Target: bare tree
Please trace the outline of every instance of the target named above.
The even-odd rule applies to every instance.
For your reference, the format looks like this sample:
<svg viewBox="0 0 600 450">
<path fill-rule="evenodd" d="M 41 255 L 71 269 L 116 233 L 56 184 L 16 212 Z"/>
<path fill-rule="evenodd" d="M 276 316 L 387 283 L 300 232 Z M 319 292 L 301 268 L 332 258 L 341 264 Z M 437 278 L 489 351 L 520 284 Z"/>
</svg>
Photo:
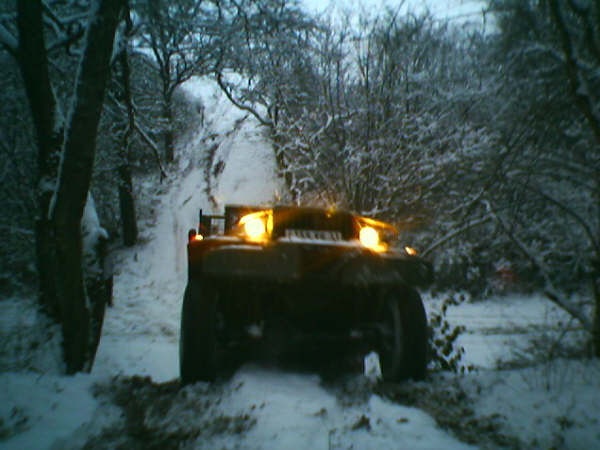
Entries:
<svg viewBox="0 0 600 450">
<path fill-rule="evenodd" d="M 0 42 L 16 59 L 20 68 L 35 127 L 38 150 L 38 216 L 36 228 L 37 261 L 40 284 L 40 300 L 45 309 L 62 327 L 64 357 L 67 373 L 91 369 L 100 332 L 106 298 L 87 285 L 84 270 L 82 235 L 82 219 L 87 201 L 94 159 L 97 127 L 102 107 L 115 33 L 124 4 L 124 0 L 99 0 L 91 2 L 83 21 L 85 34 L 70 110 L 63 116 L 50 73 L 51 56 L 58 47 L 70 48 L 82 35 L 76 27 L 68 27 L 48 4 L 40 0 L 19 0 L 17 6 L 17 38 L 5 27 L 0 27 Z M 54 40 L 49 42 L 45 30 L 45 20 L 52 24 Z"/>
<path fill-rule="evenodd" d="M 507 138 L 507 156 L 501 167 L 505 180 L 504 197 L 491 202 L 497 223 L 521 252 L 543 282 L 548 298 L 574 316 L 590 334 L 594 355 L 600 356 L 600 163 L 600 122 L 597 72 L 600 67 L 600 36 L 597 25 L 600 12 L 597 2 L 565 0 L 529 1 L 520 2 L 497 0 L 490 3 L 499 20 L 507 79 L 506 104 L 498 122 Z M 509 208 L 509 199 L 519 198 L 519 206 Z M 586 299 L 582 304 L 572 299 L 573 292 Z"/>
<path fill-rule="evenodd" d="M 164 0 L 135 0 L 132 5 L 139 18 L 139 43 L 137 47 L 142 51 L 148 50 L 152 53 L 161 81 L 165 158 L 167 162 L 173 162 L 175 148 L 173 124 L 174 120 L 173 97 L 176 89 L 183 83 L 195 75 L 200 75 L 208 72 L 218 40 L 218 18 L 220 14 L 220 2 L 197 0 L 182 0 L 175 2 Z"/>
<path fill-rule="evenodd" d="M 117 176 L 120 219 L 123 242 L 125 246 L 132 246 L 137 242 L 138 232 L 132 174 L 132 148 L 134 135 L 138 126 L 136 115 L 137 111 L 133 102 L 131 69 L 128 44 L 133 32 L 133 25 L 129 9 L 125 16 L 125 26 L 123 32 L 124 36 L 117 51 L 113 71 L 113 80 L 112 85 L 109 89 L 109 98 L 114 108 L 114 120 L 117 124 L 116 137 L 118 151 Z M 159 166 L 163 175 L 162 169 L 159 156 Z"/>
<path fill-rule="evenodd" d="M 311 82 L 313 70 L 310 63 L 310 50 L 313 45 L 315 22 L 300 9 L 297 0 L 274 1 L 270 0 L 232 0 L 221 4 L 225 13 L 219 23 L 220 33 L 220 44 L 212 71 L 224 93 L 237 107 L 250 113 L 263 125 L 271 129 L 275 128 L 283 111 L 289 109 L 301 109 L 311 101 L 307 97 L 306 86 L 298 86 L 298 82 Z M 293 80 L 297 82 L 283 82 Z"/>
</svg>

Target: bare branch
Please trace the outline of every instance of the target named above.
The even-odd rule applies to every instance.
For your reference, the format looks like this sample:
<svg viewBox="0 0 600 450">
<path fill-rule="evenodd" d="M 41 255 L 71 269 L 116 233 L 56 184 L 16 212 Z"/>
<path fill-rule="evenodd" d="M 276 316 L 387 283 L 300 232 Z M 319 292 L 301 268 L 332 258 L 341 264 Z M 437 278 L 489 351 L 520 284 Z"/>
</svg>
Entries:
<svg viewBox="0 0 600 450">
<path fill-rule="evenodd" d="M 224 82 L 222 78 L 222 74 L 220 72 L 216 74 L 216 79 L 219 86 L 231 103 L 241 110 L 246 111 L 253 115 L 257 119 L 261 125 L 272 128 L 274 127 L 274 123 L 270 120 L 264 119 L 253 107 L 243 104 L 235 99 L 230 89 Z"/>
<path fill-rule="evenodd" d="M 431 245 L 420 254 L 425 257 L 437 248 L 449 241 L 471 229 L 484 224 L 492 220 L 494 216 L 488 215 L 481 218 L 471 221 L 456 229 L 446 234 Z"/>
<path fill-rule="evenodd" d="M 592 230 L 590 226 L 582 216 L 577 213 L 577 211 L 569 207 L 563 203 L 547 194 L 538 186 L 534 186 L 526 183 L 525 188 L 530 189 L 544 199 L 557 207 L 565 213 L 570 216 L 580 225 L 588 239 L 596 254 L 600 255 L 600 245 L 596 240 L 594 231 Z"/>
<path fill-rule="evenodd" d="M 141 137 L 149 146 L 153 151 L 158 166 L 160 171 L 161 176 L 161 180 L 167 177 L 167 175 L 161 161 L 160 154 L 160 149 L 156 143 L 143 129 L 136 118 L 134 122 L 135 129 Z"/>
<path fill-rule="evenodd" d="M 573 317 L 578 320 L 586 331 L 591 332 L 593 328 L 592 323 L 580 309 L 578 309 L 571 304 L 561 295 L 559 290 L 555 287 L 549 274 L 549 270 L 543 261 L 539 260 L 523 241 L 519 239 L 506 223 L 497 215 L 489 203 L 486 201 L 486 206 L 490 214 L 506 235 L 538 271 L 542 277 L 545 283 L 545 288 L 544 293 L 552 302 L 569 313 Z"/>
<path fill-rule="evenodd" d="M 17 58 L 19 44 L 17 39 L 5 26 L 0 23 L 0 45 L 6 49 L 13 57 Z"/>
<path fill-rule="evenodd" d="M 0 224 L 0 230 L 13 234 L 17 234 L 29 237 L 33 237 L 35 235 L 34 234 L 33 230 L 14 226 L 15 225 L 4 225 Z"/>
</svg>

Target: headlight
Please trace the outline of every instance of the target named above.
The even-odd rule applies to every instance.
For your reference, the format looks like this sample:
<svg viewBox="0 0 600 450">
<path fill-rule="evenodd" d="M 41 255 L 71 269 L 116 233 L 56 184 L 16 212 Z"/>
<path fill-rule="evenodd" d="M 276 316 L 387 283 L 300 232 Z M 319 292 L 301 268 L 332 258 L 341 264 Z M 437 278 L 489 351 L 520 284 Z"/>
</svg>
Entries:
<svg viewBox="0 0 600 450">
<path fill-rule="evenodd" d="M 273 226 L 273 215 L 271 210 L 266 210 L 245 215 L 240 219 L 238 223 L 241 229 L 242 236 L 251 241 L 256 242 L 262 242 L 268 240 L 272 232 Z"/>
<path fill-rule="evenodd" d="M 416 256 L 418 255 L 418 251 L 414 248 L 409 246 L 405 246 L 404 248 L 406 253 L 410 256 Z"/>
<path fill-rule="evenodd" d="M 380 237 L 378 231 L 372 227 L 368 226 L 364 226 L 366 227 L 361 228 L 359 234 L 359 239 L 362 245 L 368 248 L 375 249 L 380 245 Z"/>
<path fill-rule="evenodd" d="M 244 230 L 247 236 L 252 239 L 257 239 L 261 237 L 266 234 L 266 226 L 262 218 L 256 217 L 250 217 L 240 223 L 244 225 Z"/>
<path fill-rule="evenodd" d="M 389 243 L 396 239 L 398 233 L 396 228 L 392 225 L 381 221 L 364 217 L 359 217 L 357 223 L 359 228 L 358 233 L 358 240 L 362 246 L 376 252 L 384 252 L 388 251 Z"/>
</svg>

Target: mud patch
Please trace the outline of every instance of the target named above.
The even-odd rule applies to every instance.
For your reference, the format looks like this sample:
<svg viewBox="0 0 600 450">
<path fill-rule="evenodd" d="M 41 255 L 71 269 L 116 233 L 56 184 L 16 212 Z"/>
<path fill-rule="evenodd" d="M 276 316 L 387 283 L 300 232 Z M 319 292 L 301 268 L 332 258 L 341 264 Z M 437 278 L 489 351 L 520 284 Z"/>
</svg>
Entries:
<svg viewBox="0 0 600 450">
<path fill-rule="evenodd" d="M 82 448 L 92 450 L 107 449 L 146 449 L 150 450 L 192 448 L 198 439 L 223 434 L 229 435 L 246 433 L 257 421 L 250 415 L 251 411 L 233 415 L 224 415 L 218 408 L 223 397 L 223 387 L 216 385 L 198 384 L 181 388 L 179 382 L 155 383 L 148 377 L 134 377 L 119 377 L 106 384 L 96 386 L 95 394 L 101 402 L 109 402 L 121 409 L 121 418 L 116 423 L 104 428 L 88 440 Z"/>
<path fill-rule="evenodd" d="M 381 383 L 374 387 L 374 392 L 382 397 L 403 405 L 416 407 L 430 414 L 441 428 L 450 432 L 460 440 L 469 444 L 476 445 L 482 449 L 499 449 L 514 450 L 526 448 L 518 438 L 509 435 L 502 431 L 502 417 L 496 414 L 485 416 L 478 416 L 473 409 L 474 400 L 461 385 L 464 381 L 464 377 L 442 373 L 432 375 L 430 380 L 425 382 Z"/>
</svg>

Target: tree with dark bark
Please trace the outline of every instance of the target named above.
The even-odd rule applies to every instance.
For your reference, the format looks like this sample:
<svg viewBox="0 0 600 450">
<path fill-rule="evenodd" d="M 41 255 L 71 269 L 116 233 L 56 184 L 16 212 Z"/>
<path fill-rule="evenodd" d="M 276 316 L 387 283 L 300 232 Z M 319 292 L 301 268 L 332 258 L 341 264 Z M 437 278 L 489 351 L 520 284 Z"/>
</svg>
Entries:
<svg viewBox="0 0 600 450">
<path fill-rule="evenodd" d="M 121 120 L 119 125 L 117 177 L 120 218 L 123 243 L 127 246 L 132 246 L 137 242 L 138 232 L 132 174 L 131 150 L 133 136 L 136 130 L 136 113 L 133 100 L 131 81 L 131 70 L 128 47 L 128 38 L 133 34 L 133 24 L 128 10 L 125 16 L 125 26 L 124 33 L 125 37 L 122 41 L 115 60 L 115 81 L 113 90 L 117 91 L 113 97 Z"/>
<path fill-rule="evenodd" d="M 21 72 L 32 115 L 38 147 L 37 175 L 38 185 L 38 214 L 36 226 L 37 265 L 40 282 L 40 302 L 44 309 L 62 327 L 64 359 L 67 373 L 91 369 L 100 333 L 107 293 L 103 290 L 95 288 L 98 274 L 89 271 L 83 257 L 82 218 L 88 202 L 90 182 L 94 160 L 97 127 L 102 109 L 105 87 L 107 82 L 115 35 L 125 0 L 98 0 L 90 2 L 82 27 L 65 25 L 46 3 L 40 0 L 19 0 L 17 4 L 17 38 L 5 27 L 0 27 L 0 42 L 16 59 Z M 82 40 L 83 44 L 72 94 L 70 110 L 63 115 L 50 72 L 54 52 L 61 47 L 71 52 L 75 43 Z M 53 42 L 49 42 L 45 28 L 48 21 L 55 25 L 52 29 L 58 31 Z M 94 243 L 102 245 L 99 235 Z"/>
</svg>

